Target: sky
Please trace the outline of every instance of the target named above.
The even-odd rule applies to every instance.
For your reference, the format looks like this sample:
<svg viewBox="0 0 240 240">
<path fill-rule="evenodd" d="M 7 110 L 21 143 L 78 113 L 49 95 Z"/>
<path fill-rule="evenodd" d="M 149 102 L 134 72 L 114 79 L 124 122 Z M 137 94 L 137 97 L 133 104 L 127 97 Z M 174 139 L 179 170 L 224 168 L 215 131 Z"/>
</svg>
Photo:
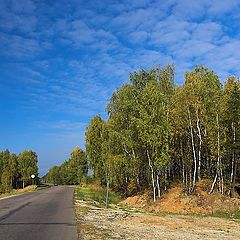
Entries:
<svg viewBox="0 0 240 240">
<path fill-rule="evenodd" d="M 168 0 L 162 1 L 141 0 L 123 1 L 109 0 L 60 0 L 56 1 L 32 0 L 0 0 L 0 151 L 7 148 L 12 152 L 19 153 L 24 150 L 32 149 L 37 152 L 39 161 L 40 175 L 44 175 L 51 166 L 60 164 L 69 158 L 69 154 L 77 144 L 84 149 L 84 141 L 85 129 L 93 115 L 100 114 L 105 120 L 107 116 L 105 107 L 114 91 L 129 81 L 129 74 L 142 68 L 148 69 L 154 66 L 163 66 L 174 63 L 176 70 L 175 80 L 177 84 L 182 84 L 184 80 L 184 72 L 192 70 L 196 64 L 203 64 L 216 72 L 222 81 L 229 75 L 240 76 L 240 0 L 221 1 L 217 0 Z"/>
</svg>

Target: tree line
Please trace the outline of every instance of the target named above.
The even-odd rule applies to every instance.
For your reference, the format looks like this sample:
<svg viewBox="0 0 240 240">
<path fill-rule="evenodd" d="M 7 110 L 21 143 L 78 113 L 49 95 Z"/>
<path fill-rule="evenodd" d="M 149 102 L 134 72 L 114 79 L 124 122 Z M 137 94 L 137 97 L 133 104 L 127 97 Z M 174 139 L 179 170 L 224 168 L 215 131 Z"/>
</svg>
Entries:
<svg viewBox="0 0 240 240">
<path fill-rule="evenodd" d="M 49 171 L 61 173 L 62 183 L 80 183 L 70 174 L 74 171 L 76 177 L 78 171 L 87 166 L 91 169 L 93 179 L 100 181 L 102 185 L 109 184 L 114 189 L 126 195 L 151 187 L 154 201 L 170 188 L 173 183 L 181 183 L 183 190 L 186 194 L 194 194 L 197 182 L 202 179 L 209 179 L 209 195 L 215 190 L 233 197 L 236 183 L 240 180 L 240 174 L 238 166 L 240 151 L 240 80 L 230 75 L 223 85 L 216 73 L 206 67 L 198 66 L 190 72 L 186 72 L 184 76 L 184 83 L 180 86 L 175 84 L 174 79 L 175 70 L 173 66 L 168 65 L 164 67 L 155 67 L 149 70 L 143 70 L 130 74 L 130 82 L 125 84 L 114 92 L 106 108 L 108 113 L 108 119 L 104 120 L 98 115 L 92 118 L 86 130 L 86 155 L 82 151 L 85 161 L 80 161 L 70 165 L 71 159 L 61 166 Z"/>
<path fill-rule="evenodd" d="M 24 151 L 18 155 L 14 153 L 10 153 L 9 149 L 4 151 L 0 152 L 0 193 L 10 192 L 13 189 L 23 188 L 28 185 L 32 184 L 31 175 L 34 174 L 37 178 L 38 176 L 38 161 L 37 154 L 34 152 L 30 150 L 31 151 Z"/>
<path fill-rule="evenodd" d="M 86 151 L 89 163 L 93 170 L 93 176 L 104 184 L 109 181 L 113 188 L 127 194 L 130 188 L 139 191 L 146 187 L 152 187 L 154 201 L 175 182 L 181 182 L 184 190 L 187 194 L 193 194 L 198 180 L 203 179 L 210 179 L 209 193 L 213 193 L 214 189 L 234 197 L 234 187 L 240 176 L 238 166 L 240 147 L 240 81 L 232 76 L 227 78 L 223 85 L 218 76 L 212 71 L 202 66 L 197 66 L 193 71 L 185 73 L 183 86 L 177 86 L 174 82 L 174 68 L 168 64 L 165 68 L 155 67 L 148 71 L 144 70 L 132 73 L 130 77 L 130 83 L 124 85 L 113 94 L 107 107 L 108 117 L 106 122 L 98 115 L 93 118 L 86 130 Z"/>
<path fill-rule="evenodd" d="M 48 173 L 45 175 L 43 179 L 48 183 L 50 183 L 58 185 L 74 185 L 79 184 L 86 180 L 88 169 L 88 167 L 86 155 L 84 151 L 78 147 L 76 147 L 72 152 L 69 159 L 59 166 L 55 166 L 49 169 Z"/>
</svg>

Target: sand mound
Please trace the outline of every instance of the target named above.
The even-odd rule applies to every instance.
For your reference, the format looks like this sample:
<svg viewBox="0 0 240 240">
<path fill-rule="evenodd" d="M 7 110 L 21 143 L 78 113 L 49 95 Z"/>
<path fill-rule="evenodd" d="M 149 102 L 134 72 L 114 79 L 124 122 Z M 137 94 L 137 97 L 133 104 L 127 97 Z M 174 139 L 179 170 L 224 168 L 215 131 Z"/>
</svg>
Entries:
<svg viewBox="0 0 240 240">
<path fill-rule="evenodd" d="M 228 212 L 232 212 L 240 209 L 240 200 L 237 198 L 230 198 L 221 194 L 217 192 L 210 195 L 208 194 L 208 190 L 206 186 L 209 186 L 206 180 L 202 180 L 197 184 L 195 193 L 192 195 L 187 195 L 183 192 L 181 187 L 177 186 L 172 188 L 160 198 L 157 198 L 156 202 L 153 202 L 151 198 L 151 193 L 150 191 L 134 196 L 130 197 L 125 200 L 121 202 L 121 204 L 150 211 L 154 212 L 158 212 L 185 213 L 196 213 L 207 214 L 216 212 L 221 211 Z"/>
</svg>

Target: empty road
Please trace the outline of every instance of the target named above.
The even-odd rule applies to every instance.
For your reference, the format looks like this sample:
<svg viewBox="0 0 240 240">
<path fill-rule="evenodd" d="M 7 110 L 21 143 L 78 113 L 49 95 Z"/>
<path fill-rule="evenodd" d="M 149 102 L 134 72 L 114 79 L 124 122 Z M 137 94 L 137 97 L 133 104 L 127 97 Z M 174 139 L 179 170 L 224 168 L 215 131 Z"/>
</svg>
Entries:
<svg viewBox="0 0 240 240">
<path fill-rule="evenodd" d="M 3 240 L 77 240 L 77 233 L 75 225 L 75 220 L 73 205 L 73 187 L 58 186 L 50 188 L 5 199 L 0 200 L 0 239 Z"/>
</svg>

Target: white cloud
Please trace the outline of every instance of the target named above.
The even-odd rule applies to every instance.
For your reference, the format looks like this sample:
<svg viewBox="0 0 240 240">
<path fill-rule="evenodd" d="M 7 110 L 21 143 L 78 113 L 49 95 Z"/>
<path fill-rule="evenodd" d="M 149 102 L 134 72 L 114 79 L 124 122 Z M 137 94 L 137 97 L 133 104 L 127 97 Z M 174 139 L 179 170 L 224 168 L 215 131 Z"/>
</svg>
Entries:
<svg viewBox="0 0 240 240">
<path fill-rule="evenodd" d="M 221 38 L 223 35 L 223 30 L 221 25 L 217 23 L 213 22 L 208 22 L 204 23 L 195 24 L 196 26 L 192 33 L 192 37 L 193 39 L 205 41 L 217 43 Z"/>
<path fill-rule="evenodd" d="M 13 59 L 13 61 L 16 60 L 23 60 L 27 58 L 34 58 L 42 52 L 47 48 L 49 48 L 48 43 L 42 42 L 41 44 L 38 40 L 30 38 L 25 38 L 21 36 L 1 33 L 3 34 L 0 34 L 0 40 L 1 44 L 0 49 L 1 50 L 0 54 L 1 54 L 8 57 Z"/>
<path fill-rule="evenodd" d="M 211 17 L 211 15 L 215 15 L 220 16 L 220 15 L 228 13 L 232 11 L 238 12 L 240 7 L 240 2 L 237 0 L 220 1 L 216 0 L 212 0 L 210 8 L 208 9 L 208 13 Z"/>
<path fill-rule="evenodd" d="M 129 34 L 129 40 L 134 43 L 142 43 L 142 44 L 148 39 L 149 35 L 146 31 L 135 31 Z"/>
<path fill-rule="evenodd" d="M 44 158 L 50 158 L 49 152 L 54 149 L 59 150 L 66 156 L 79 141 L 84 147 L 84 128 L 91 117 L 99 113 L 106 118 L 104 110 L 107 103 L 113 92 L 124 83 L 128 82 L 130 72 L 143 68 L 149 69 L 154 66 L 174 63 L 176 67 L 176 80 L 179 85 L 183 82 L 183 75 L 185 71 L 191 71 L 196 64 L 203 64 L 211 68 L 223 79 L 231 73 L 240 75 L 239 30 L 240 10 L 238 0 L 221 1 L 215 0 L 185 0 L 179 1 L 175 0 L 161 1 L 153 0 L 115 1 L 111 0 L 101 1 L 35 1 L 25 0 L 17 1 L 1 0 L 0 5 L 0 55 L 5 63 L 1 63 L 2 71 L 1 85 L 4 80 L 4 91 L 11 91 L 11 95 L 16 95 L 18 108 L 23 110 L 24 114 L 36 113 L 36 122 L 30 121 L 41 132 L 40 137 L 47 147 L 39 150 Z M 63 155 L 59 156 L 53 155 L 52 158 L 58 158 L 64 161 Z"/>
<path fill-rule="evenodd" d="M 198 0 L 194 1 L 190 0 L 186 0 L 180 1 L 176 0 L 173 8 L 172 13 L 180 19 L 197 19 L 204 16 L 206 13 L 206 8 L 207 10 L 211 2 L 208 0 Z"/>
</svg>

